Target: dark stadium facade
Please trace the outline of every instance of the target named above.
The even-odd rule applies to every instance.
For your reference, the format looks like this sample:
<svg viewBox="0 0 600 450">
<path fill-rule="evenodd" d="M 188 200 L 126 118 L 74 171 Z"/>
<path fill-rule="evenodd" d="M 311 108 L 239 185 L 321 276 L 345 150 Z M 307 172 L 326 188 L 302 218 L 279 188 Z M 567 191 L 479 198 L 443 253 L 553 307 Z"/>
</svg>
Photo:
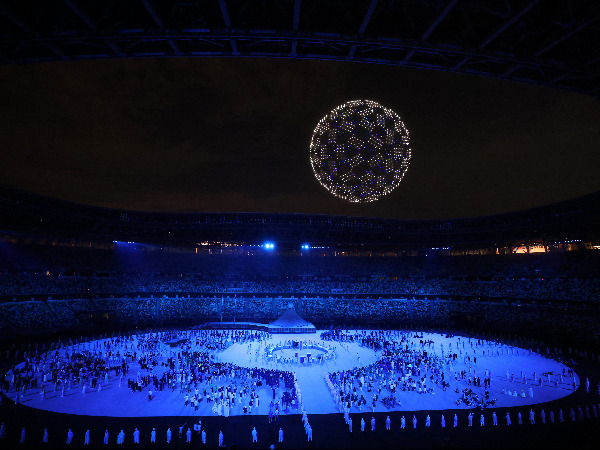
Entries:
<svg viewBox="0 0 600 450">
<path fill-rule="evenodd" d="M 591 194 L 567 201 L 523 211 L 482 217 L 432 220 L 408 220 L 345 216 L 249 213 L 158 213 L 116 210 L 71 203 L 3 186 L 0 190 L 0 226 L 2 230 L 54 238 L 88 240 L 103 242 L 120 241 L 193 248 L 201 242 L 218 242 L 239 245 L 260 245 L 266 240 L 275 241 L 280 250 L 299 250 L 302 244 L 309 242 L 312 246 L 327 247 L 344 251 L 391 252 L 450 248 L 467 250 L 475 248 L 493 248 L 542 243 L 546 245 L 575 241 L 593 243 L 600 243 L 600 193 Z"/>
</svg>

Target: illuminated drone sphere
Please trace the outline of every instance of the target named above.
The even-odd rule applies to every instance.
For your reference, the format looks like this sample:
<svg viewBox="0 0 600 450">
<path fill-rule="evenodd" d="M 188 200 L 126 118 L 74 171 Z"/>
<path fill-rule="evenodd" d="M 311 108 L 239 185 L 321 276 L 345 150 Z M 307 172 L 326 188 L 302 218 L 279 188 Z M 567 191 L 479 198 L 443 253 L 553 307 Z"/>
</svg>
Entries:
<svg viewBox="0 0 600 450">
<path fill-rule="evenodd" d="M 350 202 L 363 203 L 375 201 L 394 190 L 400 183 L 409 166 L 411 151 L 409 144 L 409 134 L 400 117 L 393 111 L 373 101 L 367 100 L 354 100 L 337 107 L 320 121 L 314 131 L 310 145 L 310 159 L 313 171 L 319 183 L 334 195 Z"/>
</svg>

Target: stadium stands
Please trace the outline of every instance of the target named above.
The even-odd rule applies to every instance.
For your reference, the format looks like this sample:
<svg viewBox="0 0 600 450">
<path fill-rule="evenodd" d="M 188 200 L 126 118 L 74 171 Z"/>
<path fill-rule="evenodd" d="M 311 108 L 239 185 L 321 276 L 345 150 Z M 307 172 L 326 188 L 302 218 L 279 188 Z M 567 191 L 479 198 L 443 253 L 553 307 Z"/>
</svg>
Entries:
<svg viewBox="0 0 600 450">
<path fill-rule="evenodd" d="M 176 253 L 157 253 L 134 250 L 124 253 L 117 249 L 103 250 L 4 243 L 0 264 L 0 326 L 3 334 L 41 332 L 79 326 L 100 321 L 113 325 L 190 325 L 212 320 L 243 320 L 265 323 L 279 316 L 291 301 L 302 316 L 318 324 L 343 323 L 355 325 L 443 327 L 467 327 L 508 332 L 524 329 L 542 334 L 598 336 L 597 306 L 600 295 L 600 282 L 595 273 L 600 255 L 593 251 L 515 255 L 391 257 L 355 257 L 260 255 L 216 255 Z"/>
</svg>

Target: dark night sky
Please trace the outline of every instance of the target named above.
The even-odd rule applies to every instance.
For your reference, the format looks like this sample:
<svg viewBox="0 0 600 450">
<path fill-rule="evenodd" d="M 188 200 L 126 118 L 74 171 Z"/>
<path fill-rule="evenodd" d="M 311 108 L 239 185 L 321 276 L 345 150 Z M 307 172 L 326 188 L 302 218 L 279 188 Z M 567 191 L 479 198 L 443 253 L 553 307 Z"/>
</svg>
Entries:
<svg viewBox="0 0 600 450">
<path fill-rule="evenodd" d="M 512 211 L 555 202 L 600 190 L 600 100 L 591 97 L 517 83 L 441 72 L 352 63 L 263 59 L 177 59 L 70 62 L 0 67 L 1 154 L 0 183 L 67 200 L 106 207 L 153 211 L 241 211 L 313 213 L 409 218 L 462 217 Z M 399 188 L 375 203 L 349 204 L 326 191 L 313 176 L 308 155 L 311 134 L 318 121 L 333 108 L 346 101 L 361 98 L 375 100 L 399 113 L 411 134 L 412 162 Z"/>
</svg>

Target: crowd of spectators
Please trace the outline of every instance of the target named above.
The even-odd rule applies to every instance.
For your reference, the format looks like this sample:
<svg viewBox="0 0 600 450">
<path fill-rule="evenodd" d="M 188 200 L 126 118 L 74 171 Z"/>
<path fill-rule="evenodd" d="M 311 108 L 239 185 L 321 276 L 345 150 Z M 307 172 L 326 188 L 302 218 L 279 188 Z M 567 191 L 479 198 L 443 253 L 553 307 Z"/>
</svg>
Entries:
<svg viewBox="0 0 600 450">
<path fill-rule="evenodd" d="M 428 300 L 406 298 L 384 299 L 344 299 L 331 297 L 295 299 L 298 312 L 307 320 L 327 326 L 332 323 L 343 323 L 358 326 L 376 323 L 385 326 L 437 327 L 441 328 L 458 327 L 502 332 L 521 333 L 525 330 L 531 333 L 564 339 L 566 335 L 571 340 L 591 343 L 600 341 L 600 323 L 597 318 L 597 313 L 586 308 L 579 308 L 548 305 L 432 299 Z M 121 298 L 105 298 L 87 302 L 82 300 L 69 300 L 0 302 L 0 333 L 6 337 L 16 333 L 31 333 L 58 330 L 75 326 L 86 326 L 87 317 L 94 314 L 94 310 L 87 311 L 83 314 L 77 312 L 79 307 L 98 305 L 95 314 L 107 316 L 110 321 L 124 326 L 181 325 L 197 325 L 205 322 L 230 321 L 267 323 L 275 318 L 273 302 L 280 299 L 252 297 L 240 302 L 240 308 L 233 317 L 221 314 L 221 299 L 217 297 L 203 298 L 182 297 L 130 298 L 125 296 Z"/>
<path fill-rule="evenodd" d="M 562 334 L 579 325 L 594 339 L 599 338 L 594 315 L 583 310 L 584 304 L 600 300 L 600 280 L 596 272 L 600 258 L 600 252 L 592 251 L 518 255 L 448 256 L 439 254 L 420 257 L 357 257 L 262 255 L 216 255 L 157 252 L 116 248 L 108 250 L 9 244 L 3 242 L 0 250 L 0 331 L 4 334 L 14 331 L 40 331 L 85 323 L 85 315 L 104 314 L 112 321 L 131 324 L 176 323 L 186 319 L 193 322 L 216 320 L 267 322 L 279 316 L 291 301 L 302 316 L 315 322 L 404 322 L 448 326 L 456 315 L 471 316 L 481 326 L 554 330 Z M 525 299 L 522 305 L 513 305 L 517 299 Z M 530 305 L 532 299 L 545 301 Z"/>
<path fill-rule="evenodd" d="M 202 280 L 199 274 L 189 274 L 184 277 L 174 279 L 167 274 L 125 274 L 102 277 L 62 276 L 48 271 L 49 275 L 38 273 L 0 273 L 0 299 L 26 295 L 105 294 L 195 293 L 214 294 L 230 293 L 251 294 L 287 294 L 294 295 L 313 294 L 317 295 L 342 294 L 424 295 L 489 297 L 595 301 L 600 299 L 600 279 L 582 279 L 540 278 L 536 279 L 500 278 L 485 280 L 478 279 L 474 280 L 443 278 L 389 278 L 358 282 L 353 281 L 343 282 L 277 280 L 269 281 L 210 281 Z"/>
</svg>

